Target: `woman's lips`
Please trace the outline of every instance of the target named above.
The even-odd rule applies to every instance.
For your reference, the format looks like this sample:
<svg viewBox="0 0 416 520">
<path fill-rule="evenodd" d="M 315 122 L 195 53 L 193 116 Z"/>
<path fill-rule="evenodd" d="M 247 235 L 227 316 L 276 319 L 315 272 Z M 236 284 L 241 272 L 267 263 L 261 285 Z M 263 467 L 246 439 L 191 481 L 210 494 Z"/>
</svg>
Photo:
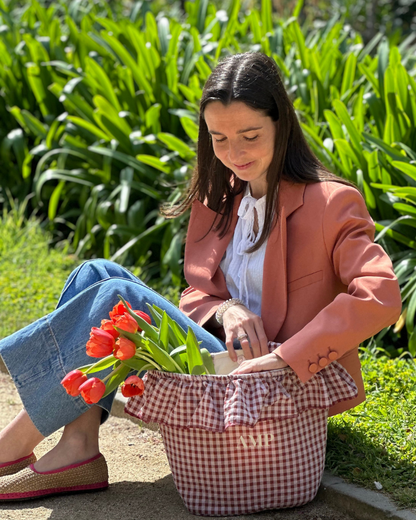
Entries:
<svg viewBox="0 0 416 520">
<path fill-rule="evenodd" d="M 252 165 L 254 161 L 241 165 L 238 165 L 234 164 L 234 165 L 238 170 L 242 170 L 246 169 Z"/>
</svg>

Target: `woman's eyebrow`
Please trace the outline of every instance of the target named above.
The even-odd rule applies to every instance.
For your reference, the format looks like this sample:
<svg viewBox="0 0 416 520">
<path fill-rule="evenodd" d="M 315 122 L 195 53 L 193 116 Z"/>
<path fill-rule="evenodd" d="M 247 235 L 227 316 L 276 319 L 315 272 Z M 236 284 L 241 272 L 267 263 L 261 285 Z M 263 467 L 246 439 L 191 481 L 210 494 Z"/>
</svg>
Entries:
<svg viewBox="0 0 416 520">
<path fill-rule="evenodd" d="M 263 128 L 264 127 L 250 127 L 245 129 L 239 130 L 238 129 L 237 134 L 245 133 L 250 131 L 259 130 Z M 208 130 L 209 133 L 215 135 L 226 135 L 222 133 L 214 130 Z"/>
</svg>

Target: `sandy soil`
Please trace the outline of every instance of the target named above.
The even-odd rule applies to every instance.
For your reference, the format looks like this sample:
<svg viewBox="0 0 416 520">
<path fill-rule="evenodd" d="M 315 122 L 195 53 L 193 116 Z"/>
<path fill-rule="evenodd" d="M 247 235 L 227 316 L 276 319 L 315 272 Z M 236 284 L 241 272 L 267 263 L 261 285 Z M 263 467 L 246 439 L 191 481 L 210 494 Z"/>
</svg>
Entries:
<svg viewBox="0 0 416 520">
<path fill-rule="evenodd" d="M 110 475 L 110 487 L 106 492 L 71 495 L 18 503 L 0 504 L 0 520 L 64 520 L 68 519 L 85 520 L 97 519 L 102 520 L 134 520 L 138 519 L 153 520 L 185 520 L 197 517 L 188 512 L 175 488 L 160 435 L 147 429 L 141 428 L 126 419 L 111 417 L 101 429 L 101 450 L 107 459 Z M 226 517 L 238 520 L 348 520 L 351 518 L 316 500 L 306 506 L 289 510 L 272 511 L 236 517 Z M 0 372 L 0 430 L 21 410 L 21 403 L 10 377 Z M 38 458 L 56 443 L 60 435 L 58 431 L 39 445 L 36 451 Z"/>
</svg>

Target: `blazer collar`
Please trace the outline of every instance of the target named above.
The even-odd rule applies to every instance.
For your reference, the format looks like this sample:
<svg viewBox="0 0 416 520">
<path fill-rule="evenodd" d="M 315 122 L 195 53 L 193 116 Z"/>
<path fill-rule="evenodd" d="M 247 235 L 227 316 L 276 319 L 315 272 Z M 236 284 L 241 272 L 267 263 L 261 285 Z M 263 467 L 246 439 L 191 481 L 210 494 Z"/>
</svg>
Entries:
<svg viewBox="0 0 416 520">
<path fill-rule="evenodd" d="M 237 213 L 243 194 L 235 196 L 231 226 L 221 240 L 211 227 L 217 214 L 199 201 L 193 203 L 185 250 L 185 276 L 189 284 L 196 287 L 206 293 L 226 299 L 230 298 L 223 273 L 218 267 L 234 232 L 238 216 Z M 303 204 L 305 184 L 297 184 L 282 180 L 279 186 L 279 197 L 280 211 L 277 224 L 273 229 L 269 237 L 265 255 L 262 294 L 262 317 L 267 337 L 271 340 L 275 339 L 285 319 L 287 310 L 287 282 L 286 253 L 287 247 L 286 222 L 288 217 Z"/>
</svg>

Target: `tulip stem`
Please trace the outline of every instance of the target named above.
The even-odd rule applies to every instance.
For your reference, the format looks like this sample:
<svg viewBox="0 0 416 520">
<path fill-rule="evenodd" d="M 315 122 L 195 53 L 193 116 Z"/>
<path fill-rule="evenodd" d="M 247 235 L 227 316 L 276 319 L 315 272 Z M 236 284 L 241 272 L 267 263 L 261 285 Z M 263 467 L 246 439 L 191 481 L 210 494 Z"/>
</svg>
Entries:
<svg viewBox="0 0 416 520">
<path fill-rule="evenodd" d="M 124 366 L 123 362 L 122 364 L 121 362 L 120 365 L 109 374 L 103 379 L 101 380 L 105 383 L 108 379 L 121 370 Z"/>
<path fill-rule="evenodd" d="M 138 358 L 148 362 L 149 363 L 151 363 L 157 370 L 161 370 L 161 367 L 149 357 L 143 354 L 143 352 L 138 352 L 136 351 L 135 357 L 139 357 Z"/>
</svg>

